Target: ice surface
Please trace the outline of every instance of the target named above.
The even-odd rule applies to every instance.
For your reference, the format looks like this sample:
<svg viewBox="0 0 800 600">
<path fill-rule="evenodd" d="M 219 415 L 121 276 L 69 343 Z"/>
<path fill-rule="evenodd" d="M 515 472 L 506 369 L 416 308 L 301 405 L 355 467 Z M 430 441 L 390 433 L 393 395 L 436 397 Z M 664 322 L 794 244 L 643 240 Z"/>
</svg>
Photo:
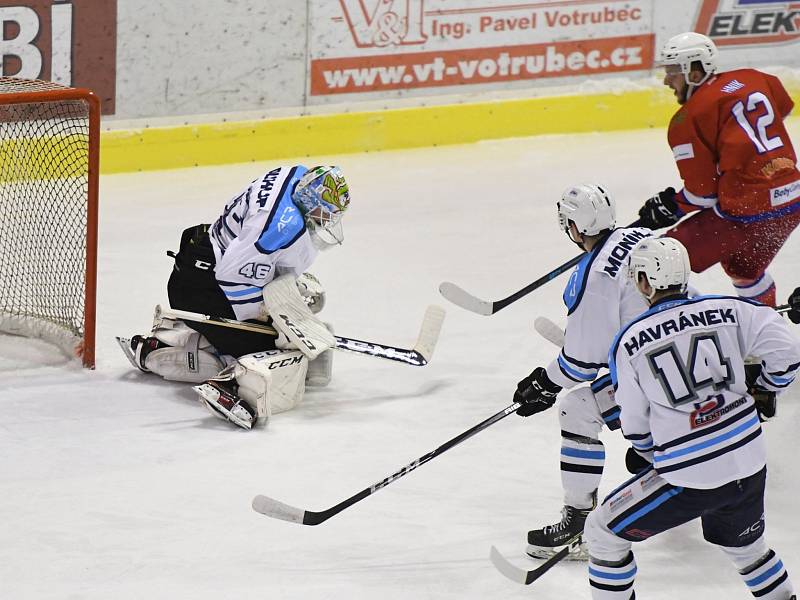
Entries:
<svg viewBox="0 0 800 600">
<path fill-rule="evenodd" d="M 527 529 L 557 520 L 562 503 L 558 469 L 559 431 L 555 410 L 524 420 L 513 415 L 317 527 L 268 519 L 250 509 L 254 495 L 265 494 L 300 509 L 323 510 L 381 479 L 510 404 L 516 381 L 553 356 L 556 349 L 533 332 L 533 319 L 540 314 L 562 324 L 564 275 L 491 317 L 476 316 L 447 303 L 436 293 L 440 281 L 451 280 L 484 299 L 501 299 L 575 255 L 576 249 L 557 229 L 555 202 L 566 185 L 583 181 L 603 183 L 617 195 L 621 222 L 631 222 L 641 201 L 678 180 L 663 129 L 628 133 L 538 137 L 423 150 L 301 159 L 306 164 L 340 162 L 353 190 L 344 246 L 322 255 L 314 269 L 329 293 L 325 314 L 341 335 L 411 347 L 427 304 L 440 302 L 448 312 L 432 364 L 419 368 L 338 352 L 332 385 L 309 391 L 301 407 L 275 417 L 266 430 L 241 431 L 208 415 L 189 386 L 166 382 L 132 370 L 113 338 L 148 331 L 154 304 L 166 302 L 165 284 L 182 229 L 213 218 L 232 194 L 273 165 L 258 164 L 103 177 L 101 195 L 97 371 L 55 366 L 20 370 L 7 362 L 1 373 L 0 597 L 12 599 L 375 599 L 589 598 L 584 564 L 561 564 L 528 589 L 503 578 L 488 560 L 492 543 L 519 566 L 536 564 L 523 557 Z M 720 551 L 704 543 L 696 523 L 640 544 L 638 594 L 650 600 L 749 598 L 749 593 Z M 770 453 L 767 537 L 794 575 L 800 572 L 796 498 L 800 469 L 794 459 L 800 416 L 797 388 L 781 399 L 778 418 L 765 426 Z M 782 301 L 798 283 L 800 237 L 793 235 L 772 268 Z M 608 491 L 625 478 L 621 436 L 605 434 L 609 460 L 601 491 Z M 717 267 L 695 280 L 703 290 L 730 293 L 733 288 Z M 0 361 L 18 360 L 4 351 L 19 341 L 3 337 Z M 791 123 L 794 139 L 800 141 L 800 122 Z"/>
</svg>

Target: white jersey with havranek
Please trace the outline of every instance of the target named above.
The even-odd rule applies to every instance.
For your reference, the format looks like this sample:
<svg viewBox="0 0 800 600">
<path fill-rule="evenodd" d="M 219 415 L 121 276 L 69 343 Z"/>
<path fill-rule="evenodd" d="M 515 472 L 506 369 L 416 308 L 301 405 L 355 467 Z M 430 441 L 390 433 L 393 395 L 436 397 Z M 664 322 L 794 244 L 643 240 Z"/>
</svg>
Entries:
<svg viewBox="0 0 800 600">
<path fill-rule="evenodd" d="M 620 228 L 614 230 L 583 257 L 572 273 L 562 296 L 568 312 L 563 349 L 547 368 L 547 373 L 550 380 L 565 388 L 596 380 L 599 371 L 607 366 L 609 348 L 616 334 L 623 325 L 647 310 L 647 304 L 629 280 L 628 273 L 629 254 L 639 241 L 653 234 L 648 228 Z M 601 387 L 611 384 L 607 375 L 596 382 Z"/>
<path fill-rule="evenodd" d="M 243 191 L 229 202 L 210 230 L 210 238 L 216 259 L 215 274 L 217 281 L 239 320 L 263 318 L 265 313 L 263 302 L 262 289 L 277 276 L 289 273 L 297 277 L 310 267 L 318 252 L 306 228 L 304 219 L 291 197 L 295 185 L 307 171 L 304 166 L 277 167 L 250 183 Z"/>
<path fill-rule="evenodd" d="M 745 357 L 758 357 L 763 368 L 756 384 L 779 393 L 791 384 L 800 365 L 800 345 L 783 318 L 771 308 L 742 298 L 722 296 L 699 296 L 694 298 L 668 299 L 657 304 L 619 332 L 609 354 L 610 368 L 621 412 L 622 432 L 642 454 L 652 454 L 654 467 L 663 479 L 676 486 L 709 489 L 753 475 L 766 465 L 766 454 L 760 423 L 753 398 L 748 394 L 744 367 Z"/>
</svg>

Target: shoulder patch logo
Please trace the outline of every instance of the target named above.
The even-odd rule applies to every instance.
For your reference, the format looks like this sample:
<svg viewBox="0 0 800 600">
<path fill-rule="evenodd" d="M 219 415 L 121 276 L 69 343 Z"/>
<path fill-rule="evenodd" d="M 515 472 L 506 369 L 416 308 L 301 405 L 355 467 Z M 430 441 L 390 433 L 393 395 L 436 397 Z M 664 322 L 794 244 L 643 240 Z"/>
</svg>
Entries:
<svg viewBox="0 0 800 600">
<path fill-rule="evenodd" d="M 744 88 L 745 86 L 744 84 L 735 79 L 722 86 L 721 90 L 726 93 L 731 94 L 735 92 L 740 89 Z"/>
</svg>

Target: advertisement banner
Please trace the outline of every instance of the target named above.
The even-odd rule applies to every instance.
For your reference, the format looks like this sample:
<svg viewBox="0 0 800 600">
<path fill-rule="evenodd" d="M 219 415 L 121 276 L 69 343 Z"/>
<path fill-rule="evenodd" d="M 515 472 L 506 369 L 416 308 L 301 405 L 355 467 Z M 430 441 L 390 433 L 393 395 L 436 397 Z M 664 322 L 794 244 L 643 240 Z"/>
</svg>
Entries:
<svg viewBox="0 0 800 600">
<path fill-rule="evenodd" d="M 113 114 L 115 109 L 117 10 L 117 0 L 105 0 L 101 2 L 80 2 L 76 0 L 3 0 L 0 10 L 0 75 L 52 81 L 65 85 L 92 89 L 101 100 L 103 114 Z"/>
<path fill-rule="evenodd" d="M 777 2 L 773 0 L 701 0 L 694 27 L 695 31 L 706 34 L 713 39 L 718 46 L 733 45 L 750 45 L 785 44 L 800 39 L 800 2 Z"/>
<path fill-rule="evenodd" d="M 312 34 L 310 38 L 310 92 L 312 96 L 519 81 L 651 69 L 653 62 L 652 0 L 491 1 L 482 0 L 312 0 Z"/>
</svg>

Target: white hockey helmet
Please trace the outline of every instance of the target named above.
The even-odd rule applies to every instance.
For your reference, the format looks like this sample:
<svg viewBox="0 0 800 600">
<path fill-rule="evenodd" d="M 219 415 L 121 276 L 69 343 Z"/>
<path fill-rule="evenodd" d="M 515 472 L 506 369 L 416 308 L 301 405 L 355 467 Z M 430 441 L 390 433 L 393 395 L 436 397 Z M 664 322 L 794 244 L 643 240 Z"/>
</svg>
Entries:
<svg viewBox="0 0 800 600">
<path fill-rule="evenodd" d="M 718 66 L 717 62 L 719 54 L 717 47 L 709 37 L 695 32 L 685 32 L 672 37 L 662 46 L 660 63 L 662 66 L 679 65 L 688 85 L 692 86 L 699 85 L 717 71 Z M 689 74 L 694 62 L 700 62 L 706 74 L 701 82 L 696 83 L 689 81 Z"/>
<path fill-rule="evenodd" d="M 569 221 L 574 222 L 579 233 L 586 235 L 596 235 L 606 230 L 613 229 L 616 224 L 616 208 L 614 199 L 602 186 L 591 184 L 580 184 L 567 188 L 563 193 L 558 205 L 559 226 L 569 235 Z"/>
<path fill-rule="evenodd" d="M 658 290 L 663 290 L 675 286 L 680 286 L 681 294 L 686 291 L 691 270 L 688 252 L 681 242 L 673 238 L 667 237 L 646 238 L 634 247 L 630 254 L 630 259 L 628 270 L 629 276 L 636 286 L 639 274 L 644 273 L 653 291 L 647 298 L 652 298 Z"/>
<path fill-rule="evenodd" d="M 343 231 L 341 223 L 341 219 L 349 205 L 350 199 L 349 188 L 339 167 L 333 166 L 318 166 L 309 170 L 298 182 L 292 194 L 292 199 L 303 215 L 314 242 L 318 247 L 323 248 L 341 244 L 343 240 Z"/>
</svg>

